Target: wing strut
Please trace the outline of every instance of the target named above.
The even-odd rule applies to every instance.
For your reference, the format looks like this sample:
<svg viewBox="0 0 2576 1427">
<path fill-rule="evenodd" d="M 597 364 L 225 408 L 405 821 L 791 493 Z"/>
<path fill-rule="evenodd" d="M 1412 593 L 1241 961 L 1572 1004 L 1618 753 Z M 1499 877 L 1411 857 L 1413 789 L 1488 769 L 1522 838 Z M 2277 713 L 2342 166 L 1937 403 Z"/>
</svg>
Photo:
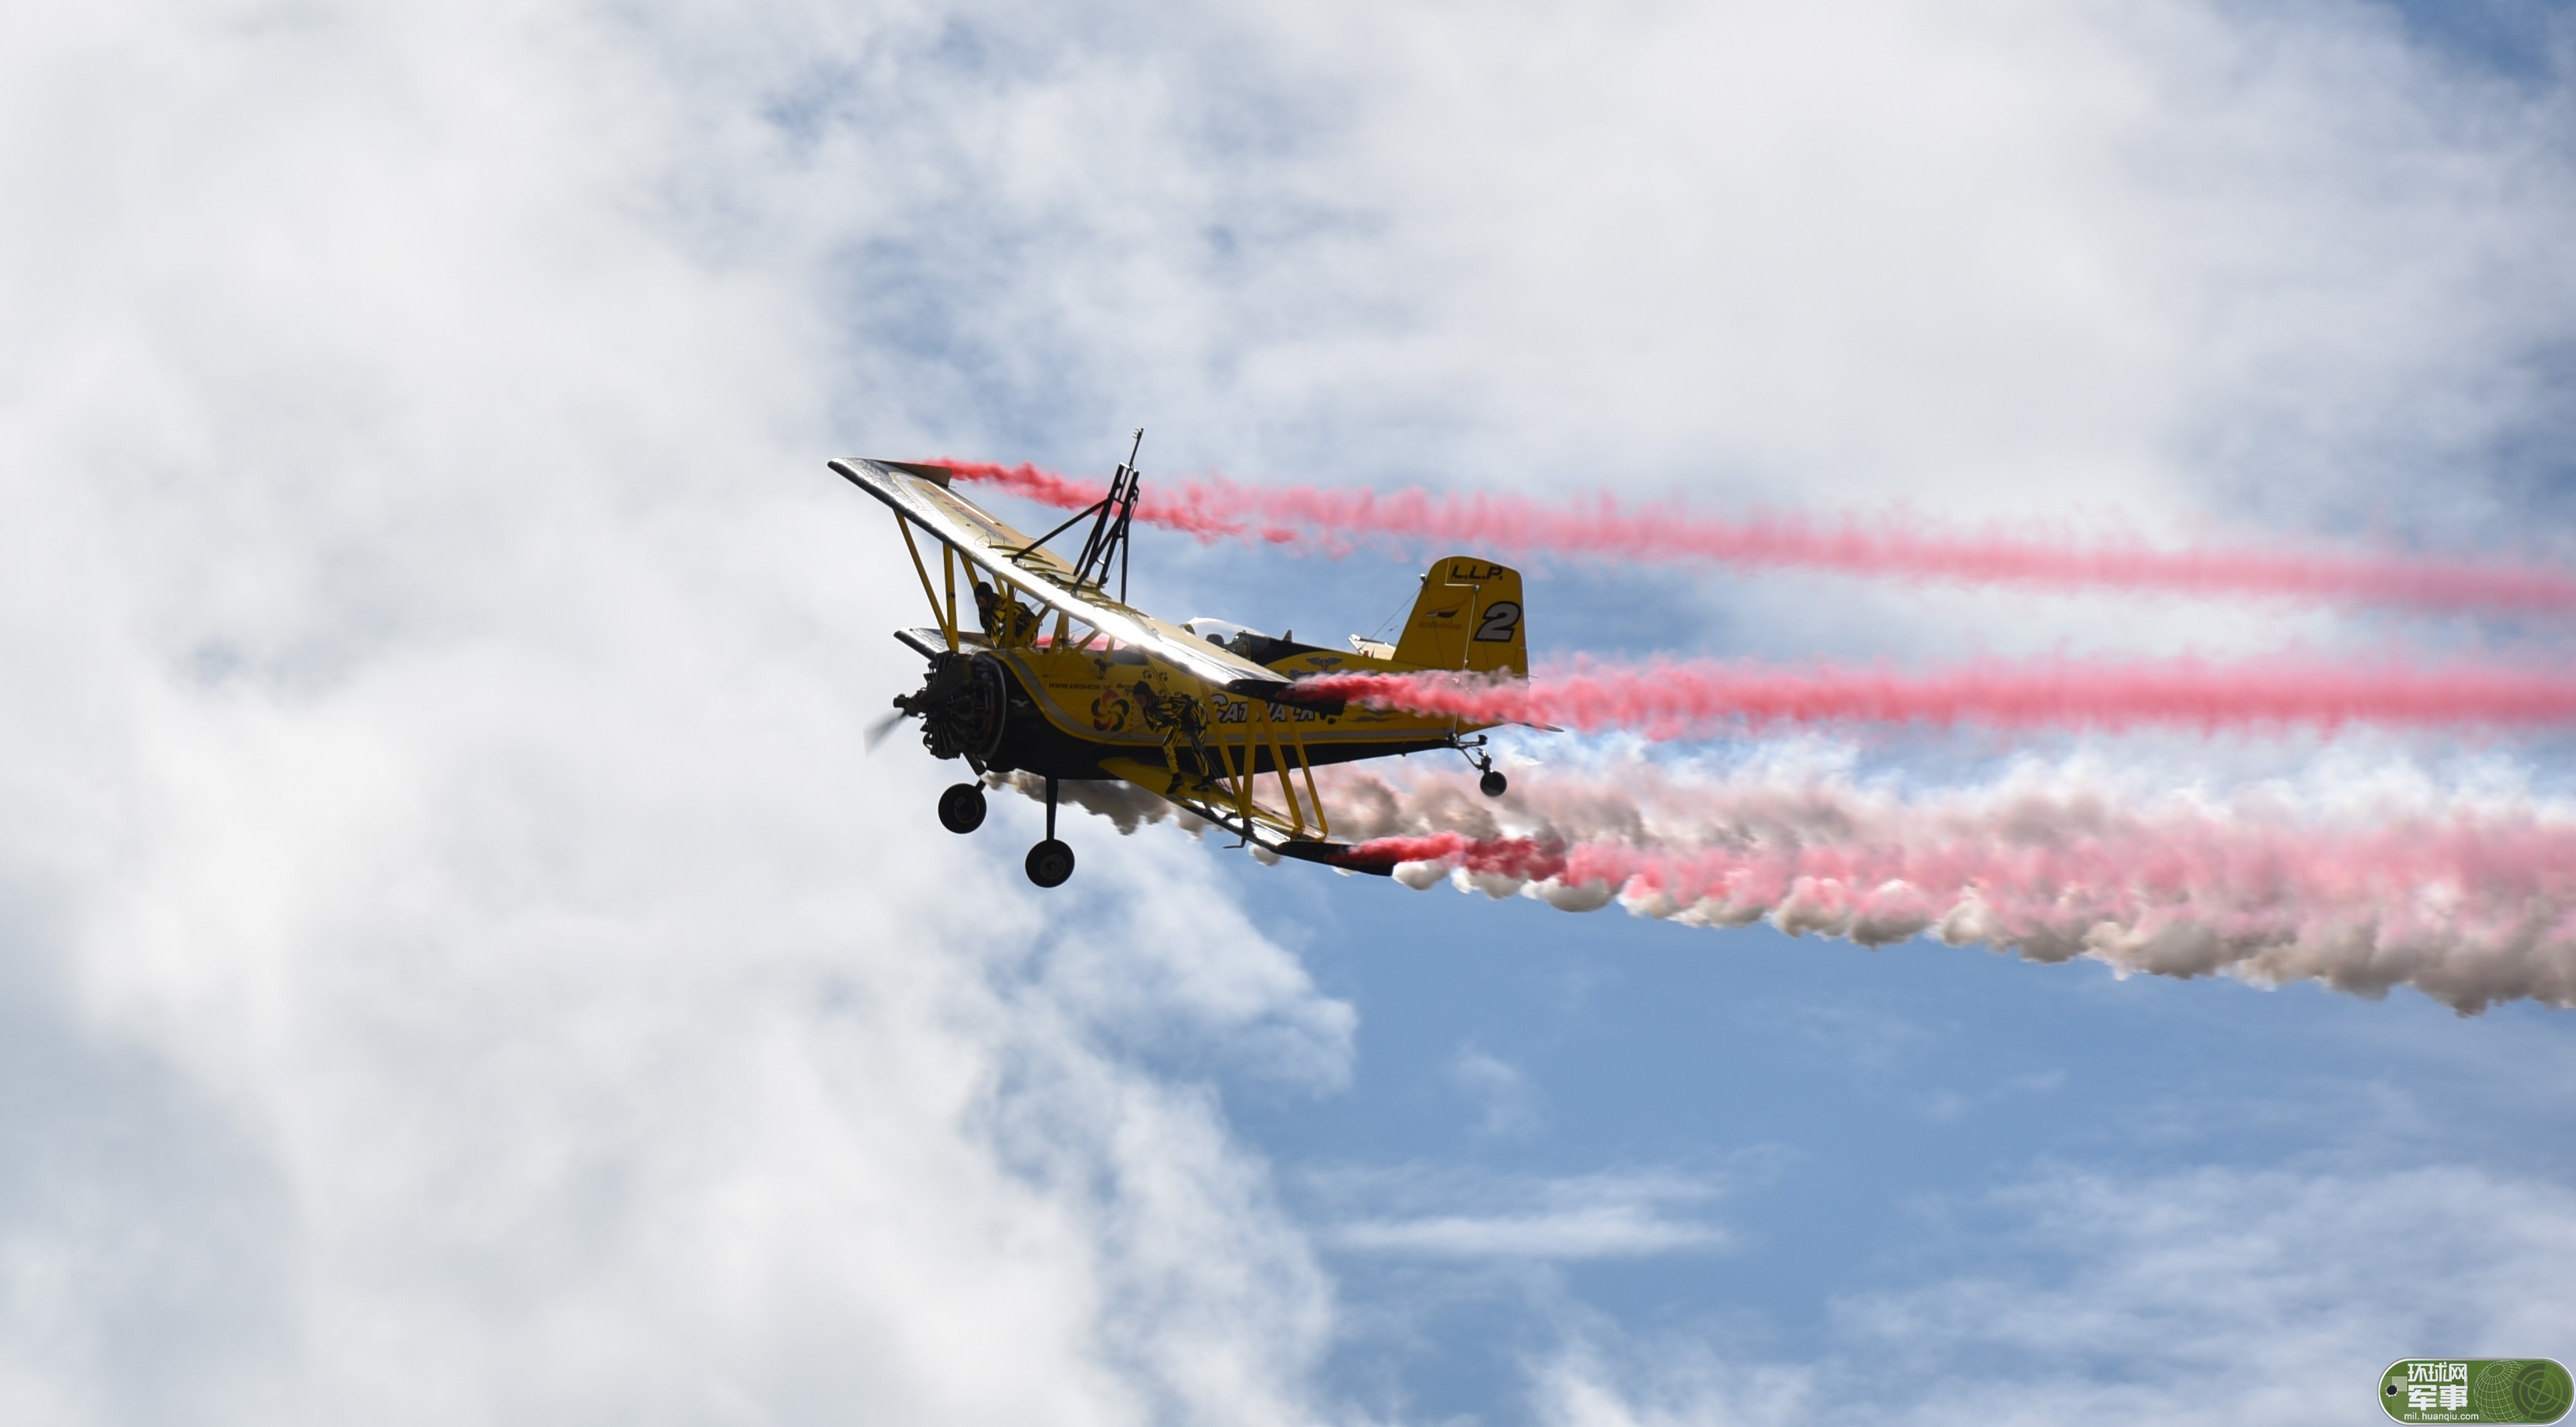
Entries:
<svg viewBox="0 0 2576 1427">
<path fill-rule="evenodd" d="M 942 551 L 948 598 L 944 610 L 938 596 L 934 592 L 908 522 L 898 515 L 897 525 L 913 561 L 924 592 L 950 652 L 956 652 L 959 643 L 956 617 L 955 584 L 955 549 L 943 543 Z"/>
</svg>

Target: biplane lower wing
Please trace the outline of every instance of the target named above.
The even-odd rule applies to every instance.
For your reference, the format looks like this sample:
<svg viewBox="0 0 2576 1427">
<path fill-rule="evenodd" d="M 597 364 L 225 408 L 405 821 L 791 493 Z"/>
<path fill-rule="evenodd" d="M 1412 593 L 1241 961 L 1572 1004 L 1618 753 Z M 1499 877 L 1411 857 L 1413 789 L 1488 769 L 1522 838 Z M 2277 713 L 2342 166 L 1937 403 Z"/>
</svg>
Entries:
<svg viewBox="0 0 2576 1427">
<path fill-rule="evenodd" d="M 1249 781 L 1231 786 L 1221 781 L 1198 779 L 1134 759 L 1107 759 L 1101 769 L 1244 839 L 1283 856 L 1376 875 L 1392 875 L 1393 861 L 1359 856 L 1351 845 L 1304 835 L 1310 830 L 1303 811 L 1287 812 L 1248 797 Z"/>
<path fill-rule="evenodd" d="M 1318 863 L 1343 870 L 1391 877 L 1397 864 L 1393 859 L 1370 855 L 1348 844 L 1325 841 L 1291 839 L 1272 845 L 1272 850 L 1283 856 Z"/>
</svg>

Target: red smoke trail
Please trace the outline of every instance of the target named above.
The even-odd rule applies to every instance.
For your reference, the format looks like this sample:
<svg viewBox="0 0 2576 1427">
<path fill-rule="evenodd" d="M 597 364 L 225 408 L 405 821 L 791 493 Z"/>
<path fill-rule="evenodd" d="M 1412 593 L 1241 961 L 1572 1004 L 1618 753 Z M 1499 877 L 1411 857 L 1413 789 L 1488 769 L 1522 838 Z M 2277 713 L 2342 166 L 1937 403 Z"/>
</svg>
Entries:
<svg viewBox="0 0 2576 1427">
<path fill-rule="evenodd" d="M 2188 658 L 2127 663 L 2070 659 L 2029 663 L 1988 661 L 1922 674 L 1831 665 L 1792 670 L 1716 662 L 1656 662 L 1639 669 L 1590 664 L 1523 682 L 1441 674 L 1336 674 L 1305 679 L 1300 686 L 1325 696 L 1484 723 L 1565 724 L 1586 732 L 1628 728 L 1660 741 L 1787 724 L 1876 722 L 1979 726 L 1999 729 L 2193 727 L 2203 730 L 2299 725 L 2332 729 L 2350 723 L 2421 727 L 2536 727 L 2576 724 L 2576 676 L 2501 670 L 2339 666 L 2287 659 L 2253 666 L 2212 666 Z"/>
<path fill-rule="evenodd" d="M 2547 613 L 2576 611 L 2576 573 L 2532 566 L 2343 553 L 2160 549 L 2130 540 L 2073 541 L 1998 533 L 1940 533 L 1887 522 L 1819 522 L 1796 516 L 1758 516 L 1738 521 L 1692 516 L 1672 505 L 1623 508 L 1606 495 L 1549 504 L 1514 495 L 1435 493 L 1416 488 L 1384 493 L 1366 488 L 1250 487 L 1216 478 L 1147 484 L 1137 518 L 1201 539 L 1316 545 L 1334 554 L 1369 540 L 1396 540 L 1508 554 L 1582 555 L 1633 561 L 1707 561 L 1754 569 L 1803 568 L 1930 581 L 2315 599 L 2443 611 L 2486 609 Z M 1067 510 L 1099 500 L 1104 489 L 1034 467 L 942 460 L 959 479 L 996 483 L 1011 493 Z"/>
</svg>

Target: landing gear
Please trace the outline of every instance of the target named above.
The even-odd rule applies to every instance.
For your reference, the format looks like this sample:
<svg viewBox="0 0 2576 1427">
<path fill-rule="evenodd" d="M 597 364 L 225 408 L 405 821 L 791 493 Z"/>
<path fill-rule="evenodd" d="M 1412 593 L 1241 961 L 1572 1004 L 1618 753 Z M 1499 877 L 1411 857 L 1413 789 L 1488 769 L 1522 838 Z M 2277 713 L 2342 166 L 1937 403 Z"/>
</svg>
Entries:
<svg viewBox="0 0 2576 1427">
<path fill-rule="evenodd" d="M 1450 745 L 1458 751 L 1480 772 L 1479 787 L 1482 793 L 1489 798 L 1501 798 L 1508 789 L 1508 779 L 1494 767 L 1494 758 L 1487 748 L 1487 740 L 1480 735 L 1472 740 L 1453 738 Z"/>
<path fill-rule="evenodd" d="M 1075 857 L 1069 846 L 1060 840 L 1049 838 L 1035 845 L 1026 856 L 1025 869 L 1030 880 L 1039 887 L 1048 888 L 1059 886 L 1069 879 L 1074 869 Z"/>
<path fill-rule="evenodd" d="M 1074 870 L 1075 857 L 1069 846 L 1055 837 L 1055 828 L 1059 781 L 1051 776 L 1045 780 L 1046 802 L 1046 838 L 1031 849 L 1025 861 L 1026 874 L 1034 884 L 1043 888 L 1057 887 L 1067 881 Z"/>
<path fill-rule="evenodd" d="M 941 795 L 938 806 L 940 822 L 950 831 L 961 835 L 975 831 L 985 819 L 987 808 L 986 797 L 981 787 L 973 783 L 959 783 L 950 787 Z"/>
</svg>

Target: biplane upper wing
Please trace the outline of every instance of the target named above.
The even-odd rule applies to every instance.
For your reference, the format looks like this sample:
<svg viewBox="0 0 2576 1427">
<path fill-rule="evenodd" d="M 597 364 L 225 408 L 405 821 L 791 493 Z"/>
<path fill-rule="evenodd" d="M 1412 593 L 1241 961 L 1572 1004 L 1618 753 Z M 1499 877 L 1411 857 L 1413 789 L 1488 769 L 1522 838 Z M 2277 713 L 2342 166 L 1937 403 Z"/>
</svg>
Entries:
<svg viewBox="0 0 2576 1427">
<path fill-rule="evenodd" d="M 947 469 L 936 465 L 857 458 L 831 460 L 831 468 L 974 565 L 1003 578 L 1038 601 L 1098 629 L 1108 638 L 1144 649 L 1229 692 L 1279 699 L 1290 683 L 1278 673 L 1106 596 L 1094 583 L 1079 583 L 1069 563 L 950 489 Z"/>
</svg>

